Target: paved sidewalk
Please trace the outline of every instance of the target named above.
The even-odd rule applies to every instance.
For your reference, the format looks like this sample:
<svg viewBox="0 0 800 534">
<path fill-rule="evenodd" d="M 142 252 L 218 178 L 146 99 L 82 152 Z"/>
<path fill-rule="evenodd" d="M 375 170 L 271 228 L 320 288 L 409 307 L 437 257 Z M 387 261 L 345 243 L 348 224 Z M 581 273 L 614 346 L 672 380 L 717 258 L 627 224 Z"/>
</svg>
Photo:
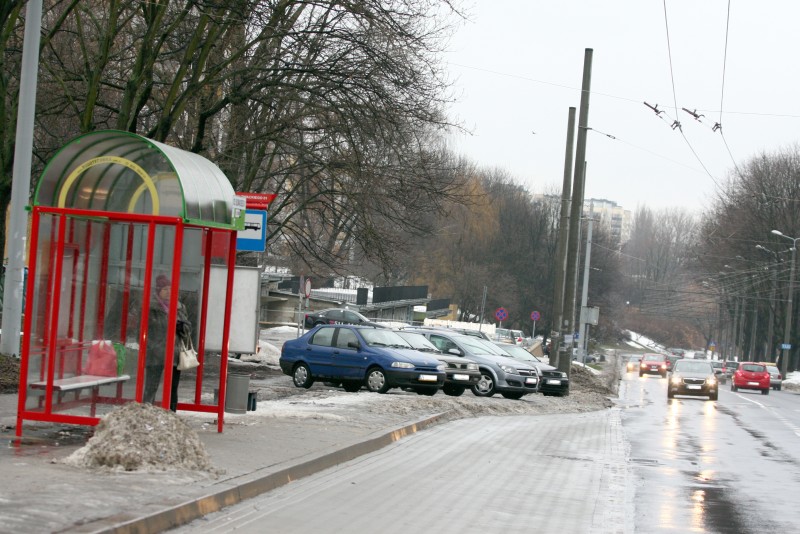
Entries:
<svg viewBox="0 0 800 534">
<path fill-rule="evenodd" d="M 195 429 L 210 455 L 213 466 L 225 473 L 216 477 L 206 473 L 94 472 L 56 462 L 84 445 L 91 429 L 69 425 L 41 425 L 27 422 L 22 435 L 29 438 L 20 446 L 13 446 L 17 395 L 0 395 L 0 438 L 3 442 L 0 456 L 0 532 L 20 533 L 67 532 L 125 532 L 148 533 L 161 532 L 296 480 L 380 449 L 404 437 L 446 420 L 445 414 L 431 414 L 415 420 L 386 419 L 395 423 L 391 427 L 374 428 L 358 421 L 323 418 L 288 419 L 226 414 L 225 432 L 217 433 L 213 417 L 178 412 Z M 584 420 L 580 434 L 565 436 L 557 432 L 546 438 L 571 441 L 585 432 L 597 442 L 589 449 L 596 449 L 599 477 L 595 482 L 595 502 L 591 531 L 601 533 L 631 531 L 624 520 L 630 500 L 626 453 L 617 409 L 581 414 L 561 414 L 568 420 Z M 72 432 L 71 444 L 53 444 L 65 428 Z"/>
<path fill-rule="evenodd" d="M 58 532 L 160 532 L 297 479 L 379 449 L 405 436 L 439 422 L 441 416 L 435 415 L 383 429 L 368 428 L 357 424 L 315 420 L 248 419 L 246 415 L 226 417 L 225 432 L 217 433 L 213 419 L 191 416 L 184 418 L 197 432 L 206 447 L 214 467 L 225 472 L 217 477 L 203 473 L 96 473 L 55 462 L 68 456 L 86 442 L 81 436 L 71 445 L 55 445 L 51 436 L 57 436 L 59 429 L 77 429 L 66 425 L 40 425 L 26 421 L 23 436 L 49 433 L 46 439 L 27 439 L 22 446 L 13 446 L 17 395 L 0 395 L 0 434 L 3 444 L 0 455 L 0 532 L 29 533 Z"/>
</svg>

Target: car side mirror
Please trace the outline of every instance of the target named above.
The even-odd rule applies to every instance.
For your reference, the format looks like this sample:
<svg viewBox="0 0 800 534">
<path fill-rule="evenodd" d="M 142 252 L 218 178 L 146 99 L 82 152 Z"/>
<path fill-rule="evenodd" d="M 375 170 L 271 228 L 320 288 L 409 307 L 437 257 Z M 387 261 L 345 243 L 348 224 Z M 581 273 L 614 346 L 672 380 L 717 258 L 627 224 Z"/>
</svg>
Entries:
<svg viewBox="0 0 800 534">
<path fill-rule="evenodd" d="M 453 354 L 459 356 L 463 356 L 463 352 L 460 349 L 456 348 L 451 348 L 446 351 L 450 354 Z"/>
<path fill-rule="evenodd" d="M 360 349 L 360 343 L 357 341 L 350 341 L 347 343 L 347 347 L 350 348 L 358 350 Z"/>
</svg>

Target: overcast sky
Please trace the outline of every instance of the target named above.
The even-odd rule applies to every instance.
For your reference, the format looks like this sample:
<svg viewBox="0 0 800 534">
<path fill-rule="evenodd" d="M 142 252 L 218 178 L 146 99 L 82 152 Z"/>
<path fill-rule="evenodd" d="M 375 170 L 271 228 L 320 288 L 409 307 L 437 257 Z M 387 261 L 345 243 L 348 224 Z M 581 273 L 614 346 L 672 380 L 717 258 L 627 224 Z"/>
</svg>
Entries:
<svg viewBox="0 0 800 534">
<path fill-rule="evenodd" d="M 606 198 L 632 210 L 643 204 L 655 209 L 677 207 L 701 211 L 721 183 L 752 157 L 793 147 L 800 137 L 800 105 L 798 77 L 800 64 L 800 3 L 796 0 L 731 0 L 728 23 L 728 0 L 464 0 L 470 19 L 455 33 L 445 57 L 457 102 L 450 111 L 473 134 L 452 136 L 451 148 L 483 167 L 504 169 L 534 192 L 561 191 L 569 106 L 579 109 L 585 48 L 593 49 L 591 94 L 588 124 L 586 198 Z M 699 123 L 681 108 L 704 115 Z M 664 111 L 660 118 L 643 101 Z M 678 118 L 684 134 L 670 126 Z M 722 133 L 712 130 L 720 122 Z"/>
</svg>

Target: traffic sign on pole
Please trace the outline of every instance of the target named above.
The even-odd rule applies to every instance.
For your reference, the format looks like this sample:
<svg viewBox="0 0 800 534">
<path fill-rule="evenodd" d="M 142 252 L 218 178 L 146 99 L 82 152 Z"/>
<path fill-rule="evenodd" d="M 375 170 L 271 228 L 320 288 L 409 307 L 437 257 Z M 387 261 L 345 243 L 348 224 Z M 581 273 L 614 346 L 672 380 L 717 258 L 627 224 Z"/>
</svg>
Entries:
<svg viewBox="0 0 800 534">
<path fill-rule="evenodd" d="M 533 311 L 530 316 L 533 321 L 538 321 L 540 318 L 540 313 L 537 311 Z"/>
<path fill-rule="evenodd" d="M 508 313 L 506 309 L 502 307 L 501 307 L 496 310 L 495 314 L 495 318 L 499 321 L 501 322 L 507 319 L 508 317 Z"/>
</svg>

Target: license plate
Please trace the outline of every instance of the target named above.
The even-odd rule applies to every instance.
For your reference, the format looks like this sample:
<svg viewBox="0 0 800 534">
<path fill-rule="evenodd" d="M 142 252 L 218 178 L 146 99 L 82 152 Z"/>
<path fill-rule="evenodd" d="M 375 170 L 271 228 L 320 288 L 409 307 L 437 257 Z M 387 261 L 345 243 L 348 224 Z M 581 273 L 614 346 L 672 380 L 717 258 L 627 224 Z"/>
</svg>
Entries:
<svg viewBox="0 0 800 534">
<path fill-rule="evenodd" d="M 758 386 L 760 384 L 757 382 L 748 382 L 748 385 L 754 386 Z"/>
<path fill-rule="evenodd" d="M 554 385 L 561 385 L 561 381 L 560 380 L 552 379 L 548 379 L 547 382 L 547 384 Z"/>
<path fill-rule="evenodd" d="M 653 371 L 657 371 L 658 369 L 658 367 L 656 366 L 652 366 L 651 369 Z"/>
<path fill-rule="evenodd" d="M 538 383 L 538 379 L 537 378 L 529 377 L 527 378 L 526 379 L 526 384 L 536 384 Z"/>
<path fill-rule="evenodd" d="M 699 385 L 686 385 L 687 389 L 696 390 L 702 389 L 701 388 L 701 386 Z"/>
<path fill-rule="evenodd" d="M 437 380 L 437 376 L 435 375 L 420 375 L 419 378 L 420 381 L 431 382 L 436 382 Z"/>
<path fill-rule="evenodd" d="M 469 381 L 470 377 L 468 375 L 460 374 L 455 374 L 452 376 L 453 380 L 464 381 Z"/>
</svg>

